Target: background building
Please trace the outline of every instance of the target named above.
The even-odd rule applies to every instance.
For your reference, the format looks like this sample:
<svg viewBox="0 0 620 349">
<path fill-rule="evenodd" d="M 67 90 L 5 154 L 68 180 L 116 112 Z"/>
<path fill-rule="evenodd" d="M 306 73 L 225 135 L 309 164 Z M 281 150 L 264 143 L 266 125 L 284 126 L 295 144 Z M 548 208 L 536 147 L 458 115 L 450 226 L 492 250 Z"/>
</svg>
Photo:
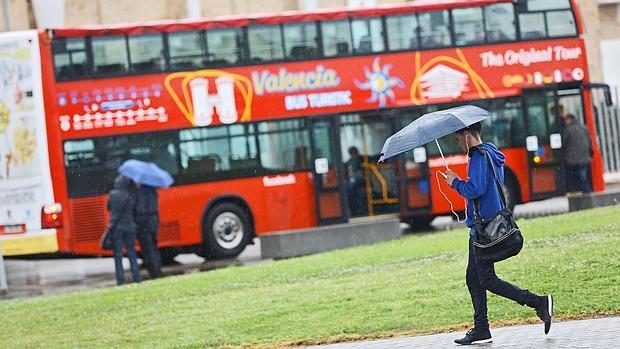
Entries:
<svg viewBox="0 0 620 349">
<path fill-rule="evenodd" d="M 407 0 L 229 0 L 158 0 L 136 1 L 110 0 L 1 0 L 3 5 L 3 14 L 0 18 L 0 27 L 4 30 L 20 30 L 39 27 L 46 27 L 63 25 L 70 26 L 94 24 L 107 24 L 165 19 L 173 19 L 253 14 L 267 11 L 277 12 L 321 8 L 359 6 L 388 3 L 401 3 Z M 591 81 L 600 82 L 605 75 L 605 82 L 615 86 L 620 86 L 620 65 L 614 64 L 614 60 L 620 55 L 620 0 L 578 0 L 586 23 L 586 37 L 591 77 Z"/>
</svg>

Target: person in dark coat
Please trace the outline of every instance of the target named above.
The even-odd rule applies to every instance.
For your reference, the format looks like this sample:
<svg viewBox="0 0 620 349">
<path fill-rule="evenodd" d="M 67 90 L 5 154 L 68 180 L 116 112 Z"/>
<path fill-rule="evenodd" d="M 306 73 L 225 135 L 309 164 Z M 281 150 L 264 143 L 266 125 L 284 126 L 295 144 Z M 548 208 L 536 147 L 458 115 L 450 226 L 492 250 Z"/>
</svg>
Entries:
<svg viewBox="0 0 620 349">
<path fill-rule="evenodd" d="M 125 283 L 124 272 L 122 263 L 123 251 L 123 246 L 125 247 L 130 263 L 131 274 L 134 282 L 140 282 L 141 280 L 137 259 L 137 255 L 134 247 L 136 235 L 135 223 L 132 211 L 135 191 L 135 183 L 130 179 L 121 175 L 115 179 L 114 186 L 109 195 L 107 205 L 108 210 L 110 213 L 110 227 L 113 227 L 112 235 L 115 266 L 117 284 L 121 285 Z"/>
<path fill-rule="evenodd" d="M 500 181 L 504 181 L 504 170 L 505 156 L 493 143 L 481 141 L 481 123 L 476 123 L 456 133 L 456 138 L 460 148 L 469 154 L 468 176 L 466 180 L 461 180 L 453 170 L 446 170 L 446 182 L 463 197 L 467 200 L 467 213 L 466 225 L 470 228 L 469 253 L 466 275 L 466 282 L 474 310 L 474 326 L 463 338 L 455 339 L 455 343 L 463 345 L 487 343 L 492 341 L 487 314 L 487 290 L 498 295 L 535 309 L 538 316 L 545 323 L 544 332 L 548 333 L 552 322 L 553 306 L 553 300 L 551 295 L 540 296 L 502 280 L 496 275 L 493 262 L 479 260 L 475 257 L 473 242 L 475 237 L 474 222 L 474 199 L 480 199 L 480 214 L 483 219 L 490 219 L 502 209 L 502 201 L 495 180 L 494 169 L 490 167 L 482 151 L 487 153 Z"/>
<path fill-rule="evenodd" d="M 350 212 L 353 215 L 361 214 L 364 209 L 362 199 L 359 194 L 359 190 L 365 186 L 363 167 L 363 159 L 361 156 L 357 147 L 353 146 L 348 149 L 348 151 L 350 158 L 346 163 L 346 170 L 348 178 L 347 192 L 347 196 Z"/>
<path fill-rule="evenodd" d="M 143 258 L 149 274 L 152 279 L 161 277 L 161 258 L 157 246 L 157 237 L 159 225 L 158 196 L 156 189 L 153 187 L 145 185 L 139 185 L 135 203 L 133 209 L 136 222 L 137 236 L 140 245 Z"/>
<path fill-rule="evenodd" d="M 567 114 L 564 118 L 564 126 L 562 134 L 562 142 L 564 150 L 564 158 L 566 166 L 567 180 L 567 189 L 569 192 L 574 191 L 580 191 L 584 193 L 588 193 L 592 191 L 591 184 L 588 178 L 588 171 L 592 161 L 593 149 L 590 134 L 587 128 L 576 121 L 574 114 Z"/>
</svg>

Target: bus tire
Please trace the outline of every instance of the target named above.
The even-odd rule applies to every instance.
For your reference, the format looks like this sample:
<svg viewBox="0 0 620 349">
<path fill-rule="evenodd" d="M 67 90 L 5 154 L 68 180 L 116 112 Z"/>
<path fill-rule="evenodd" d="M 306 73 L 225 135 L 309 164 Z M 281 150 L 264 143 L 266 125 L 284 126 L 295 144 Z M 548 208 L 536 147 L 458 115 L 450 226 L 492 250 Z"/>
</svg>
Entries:
<svg viewBox="0 0 620 349">
<path fill-rule="evenodd" d="M 432 226 L 431 224 L 435 217 L 433 216 L 416 216 L 418 217 L 414 217 L 407 219 L 407 222 L 410 226 L 409 230 L 412 232 L 418 232 L 432 230 Z"/>
<path fill-rule="evenodd" d="M 506 199 L 506 205 L 512 212 L 516 204 L 520 201 L 519 196 L 519 189 L 516 183 L 516 181 L 509 176 L 506 176 L 503 188 L 504 195 Z"/>
<path fill-rule="evenodd" d="M 203 222 L 202 233 L 203 231 L 203 241 L 204 257 L 208 259 L 231 258 L 235 257 L 241 253 L 252 238 L 252 229 L 248 214 L 242 207 L 230 202 L 223 202 L 210 209 Z"/>
<path fill-rule="evenodd" d="M 177 264 L 176 260 L 175 262 L 175 257 L 179 254 L 179 250 L 177 248 L 171 247 L 166 247 L 162 248 L 159 248 L 159 251 L 161 259 L 161 265 L 170 265 Z"/>
</svg>

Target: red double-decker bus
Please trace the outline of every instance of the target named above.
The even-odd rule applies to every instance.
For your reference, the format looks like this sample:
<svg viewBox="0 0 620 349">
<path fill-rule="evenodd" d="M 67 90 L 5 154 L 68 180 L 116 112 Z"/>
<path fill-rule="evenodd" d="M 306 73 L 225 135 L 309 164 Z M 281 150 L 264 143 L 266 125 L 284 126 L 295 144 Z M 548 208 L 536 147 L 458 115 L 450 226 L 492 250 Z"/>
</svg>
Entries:
<svg viewBox="0 0 620 349">
<path fill-rule="evenodd" d="M 589 81 L 581 18 L 573 0 L 525 1 L 464 0 L 460 1 L 426 1 L 359 9 L 346 9 L 126 25 L 67 28 L 0 35 L 5 86 L 0 107 L 1 160 L 0 199 L 1 245 L 7 255 L 58 251 L 82 254 L 99 254 L 98 241 L 106 225 L 105 202 L 120 163 L 131 158 L 154 162 L 174 175 L 175 185 L 160 191 L 161 225 L 158 244 L 168 256 L 183 249 L 214 257 L 237 256 L 256 235 L 346 221 L 360 217 L 392 214 L 421 225 L 451 209 L 440 193 L 435 174 L 443 165 L 433 144 L 408 153 L 393 163 L 376 165 L 384 139 L 426 112 L 469 102 L 492 111 L 493 117 L 484 123 L 483 138 L 495 142 L 507 155 L 505 190 L 512 205 L 563 194 L 566 189 L 562 150 L 560 115 L 570 112 L 588 126 L 595 140 L 591 85 Z M 450 138 L 442 139 L 449 166 L 464 176 L 467 160 Z M 602 160 L 595 141 L 591 178 L 594 191 L 603 190 Z M 460 211 L 465 207 L 453 192 L 443 188 Z"/>
</svg>

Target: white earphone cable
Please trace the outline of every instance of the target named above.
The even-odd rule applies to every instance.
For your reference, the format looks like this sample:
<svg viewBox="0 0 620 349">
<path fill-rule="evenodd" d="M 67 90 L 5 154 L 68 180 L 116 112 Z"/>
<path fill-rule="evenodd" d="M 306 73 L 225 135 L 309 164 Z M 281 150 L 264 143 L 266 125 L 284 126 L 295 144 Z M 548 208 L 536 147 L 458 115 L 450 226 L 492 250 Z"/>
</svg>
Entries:
<svg viewBox="0 0 620 349">
<path fill-rule="evenodd" d="M 464 223 L 467 219 L 468 215 L 467 206 L 467 201 L 468 200 L 464 199 L 465 205 L 465 217 L 462 221 L 454 209 L 453 204 L 446 194 L 444 192 L 441 187 L 440 183 L 439 174 L 441 174 L 445 179 L 446 175 L 442 171 L 438 170 L 436 173 L 436 178 L 438 187 L 440 192 L 450 205 L 451 212 L 454 214 L 458 223 Z M 468 174 L 469 168 L 469 152 L 468 135 L 466 135 L 465 138 L 467 150 L 467 163 L 466 170 Z"/>
</svg>

